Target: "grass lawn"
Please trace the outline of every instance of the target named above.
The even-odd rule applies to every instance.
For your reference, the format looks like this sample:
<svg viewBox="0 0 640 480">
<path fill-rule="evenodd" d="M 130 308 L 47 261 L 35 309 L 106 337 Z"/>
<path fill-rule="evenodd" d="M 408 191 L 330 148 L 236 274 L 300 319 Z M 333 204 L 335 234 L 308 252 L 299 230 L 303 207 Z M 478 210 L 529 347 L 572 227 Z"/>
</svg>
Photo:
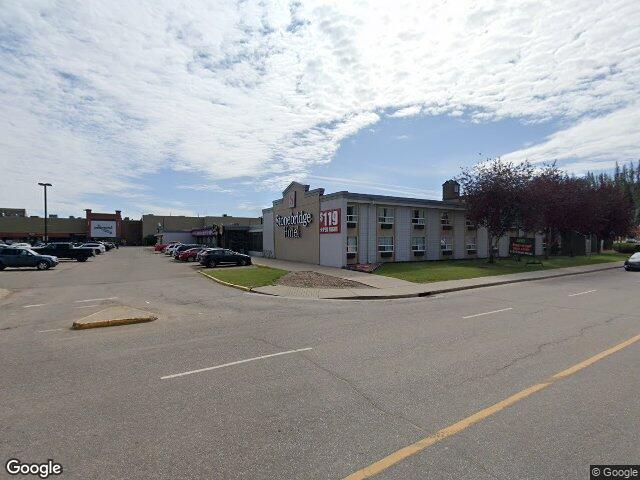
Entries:
<svg viewBox="0 0 640 480">
<path fill-rule="evenodd" d="M 238 285 L 252 288 L 261 286 L 272 285 L 281 277 L 288 273 L 288 271 L 274 268 L 259 266 L 250 266 L 246 267 L 221 267 L 203 270 L 204 274 L 222 281 Z"/>
<path fill-rule="evenodd" d="M 547 260 L 542 258 L 543 265 L 535 264 L 525 266 L 526 259 L 519 263 L 511 259 L 496 259 L 496 264 L 489 264 L 486 259 L 453 260 L 413 262 L 385 264 L 374 273 L 418 283 L 426 283 L 439 281 L 463 279 L 478 277 L 551 269 L 610 262 L 625 260 L 630 255 L 615 253 L 602 253 L 588 256 L 565 257 L 567 256 L 552 257 Z"/>
</svg>

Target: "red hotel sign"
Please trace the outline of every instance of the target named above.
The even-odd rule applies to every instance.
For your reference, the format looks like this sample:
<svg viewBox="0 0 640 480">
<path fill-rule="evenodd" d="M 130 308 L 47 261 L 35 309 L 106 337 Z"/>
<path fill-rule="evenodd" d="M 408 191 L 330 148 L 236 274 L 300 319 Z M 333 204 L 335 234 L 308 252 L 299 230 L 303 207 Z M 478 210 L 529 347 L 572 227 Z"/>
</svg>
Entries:
<svg viewBox="0 0 640 480">
<path fill-rule="evenodd" d="M 325 210 L 320 212 L 320 234 L 326 234 L 341 233 L 341 209 L 333 209 L 331 210 Z"/>
</svg>

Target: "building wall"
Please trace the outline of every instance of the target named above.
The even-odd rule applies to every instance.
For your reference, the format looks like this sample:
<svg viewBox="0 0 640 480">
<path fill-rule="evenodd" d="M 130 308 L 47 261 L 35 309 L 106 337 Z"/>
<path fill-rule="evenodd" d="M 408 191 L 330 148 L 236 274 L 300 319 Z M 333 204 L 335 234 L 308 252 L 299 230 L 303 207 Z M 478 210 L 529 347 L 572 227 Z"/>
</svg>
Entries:
<svg viewBox="0 0 640 480">
<path fill-rule="evenodd" d="M 394 247 L 396 251 L 396 261 L 408 261 L 413 259 L 411 248 L 412 235 L 411 214 L 411 209 L 408 207 L 396 207 L 396 227 L 396 238 L 394 242 Z"/>
<path fill-rule="evenodd" d="M 44 237 L 44 217 L 19 217 L 15 216 L 13 217 L 0 217 L 0 238 L 15 239 L 23 239 L 40 237 Z M 70 238 L 76 236 L 84 237 L 87 233 L 87 226 L 85 218 L 48 218 L 48 233 L 49 237 L 60 238 Z"/>
<path fill-rule="evenodd" d="M 294 183 L 284 192 L 282 202 L 273 205 L 274 217 L 274 236 L 275 258 L 318 264 L 320 259 L 319 230 L 320 192 L 307 192 L 302 184 Z M 301 211 L 312 214 L 312 221 L 307 227 L 299 225 L 300 238 L 285 238 L 285 230 L 283 226 L 277 226 L 275 220 L 278 215 L 285 217 Z M 289 208 L 286 196 L 293 192 L 296 196 L 296 204 L 295 208 Z"/>
<path fill-rule="evenodd" d="M 128 246 L 133 246 L 142 245 L 142 220 L 131 220 L 126 218 L 122 220 L 122 238 Z"/>
<path fill-rule="evenodd" d="M 466 236 L 467 232 L 466 223 L 466 217 L 464 212 L 456 211 L 449 213 L 452 218 L 452 223 L 454 226 L 453 230 L 454 246 L 454 251 L 453 258 L 458 259 L 467 258 L 466 247 Z"/>
<path fill-rule="evenodd" d="M 369 262 L 369 206 L 365 204 L 356 204 L 358 212 L 358 259 L 359 263 L 365 264 Z"/>
<path fill-rule="evenodd" d="M 441 211 L 438 209 L 426 209 L 426 230 L 427 234 L 426 247 L 427 250 L 426 255 L 427 260 L 440 260 L 440 239 L 441 235 L 440 216 Z"/>
<path fill-rule="evenodd" d="M 26 209 L 14 208 L 0 208 L 0 217 L 26 217 Z"/>
<path fill-rule="evenodd" d="M 274 217 L 273 210 L 269 209 L 267 210 L 263 210 L 264 227 L 263 228 L 263 255 L 268 258 L 273 258 L 275 254 L 274 237 Z"/>
<path fill-rule="evenodd" d="M 339 197 L 328 200 L 321 200 L 320 205 L 320 210 L 340 209 L 341 224 L 340 233 L 323 234 L 319 234 L 320 264 L 323 265 L 337 267 L 342 267 L 346 265 L 346 239 L 347 235 L 346 218 L 346 212 L 347 202 L 345 197 Z M 318 222 L 314 228 L 319 228 L 319 218 Z"/>
<path fill-rule="evenodd" d="M 226 225 L 255 226 L 261 224 L 261 217 L 255 217 L 211 216 L 199 217 L 177 216 L 165 216 L 149 214 L 142 216 L 142 236 L 155 235 L 158 231 L 158 223 L 164 230 L 171 231 L 190 230 L 215 225 Z"/>
</svg>

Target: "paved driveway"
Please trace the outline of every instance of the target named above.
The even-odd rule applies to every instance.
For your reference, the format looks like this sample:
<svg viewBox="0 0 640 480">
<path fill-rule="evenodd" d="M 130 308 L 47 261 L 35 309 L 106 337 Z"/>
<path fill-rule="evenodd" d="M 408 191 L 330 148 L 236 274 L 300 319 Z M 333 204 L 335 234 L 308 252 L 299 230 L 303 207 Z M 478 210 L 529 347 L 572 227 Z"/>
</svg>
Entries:
<svg viewBox="0 0 640 480">
<path fill-rule="evenodd" d="M 0 411 L 2 463 L 12 457 L 31 462 L 53 458 L 64 466 L 63 478 L 221 478 L 228 479 L 343 478 L 368 466 L 381 479 L 458 478 L 588 478 L 589 463 L 637 463 L 640 452 L 640 375 L 640 342 L 622 344 L 640 333 L 638 318 L 640 275 L 618 270 L 420 298 L 373 302 L 288 299 L 256 295 L 222 287 L 197 274 L 192 264 L 181 264 L 143 249 L 130 247 L 107 253 L 84 264 L 65 263 L 47 272 L 0 272 L 0 287 L 18 290 L 0 302 Z M 72 320 L 114 303 L 157 311 L 160 319 L 153 323 L 75 332 L 68 330 Z M 403 449 L 446 429 L 452 434 L 415 446 L 411 456 L 403 456 Z M 553 375 L 577 365 L 570 375 L 551 381 Z M 518 399 L 501 409 L 494 406 L 517 395 Z M 585 360 L 616 346 L 614 350 L 586 364 Z M 543 382 L 541 389 L 522 395 Z M 385 469 L 375 463 L 386 458 Z"/>
</svg>

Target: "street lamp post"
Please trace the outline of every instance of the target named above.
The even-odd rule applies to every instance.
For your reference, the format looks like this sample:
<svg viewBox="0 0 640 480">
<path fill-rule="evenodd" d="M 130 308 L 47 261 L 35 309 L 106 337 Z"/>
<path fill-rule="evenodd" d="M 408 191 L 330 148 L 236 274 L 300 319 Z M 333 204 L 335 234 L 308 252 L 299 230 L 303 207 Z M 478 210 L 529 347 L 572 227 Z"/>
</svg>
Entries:
<svg viewBox="0 0 640 480">
<path fill-rule="evenodd" d="M 40 183 L 40 182 L 37 184 L 44 187 L 44 242 L 47 243 L 48 241 L 48 221 L 47 200 L 47 187 L 49 187 L 53 185 L 50 183 Z"/>
</svg>

